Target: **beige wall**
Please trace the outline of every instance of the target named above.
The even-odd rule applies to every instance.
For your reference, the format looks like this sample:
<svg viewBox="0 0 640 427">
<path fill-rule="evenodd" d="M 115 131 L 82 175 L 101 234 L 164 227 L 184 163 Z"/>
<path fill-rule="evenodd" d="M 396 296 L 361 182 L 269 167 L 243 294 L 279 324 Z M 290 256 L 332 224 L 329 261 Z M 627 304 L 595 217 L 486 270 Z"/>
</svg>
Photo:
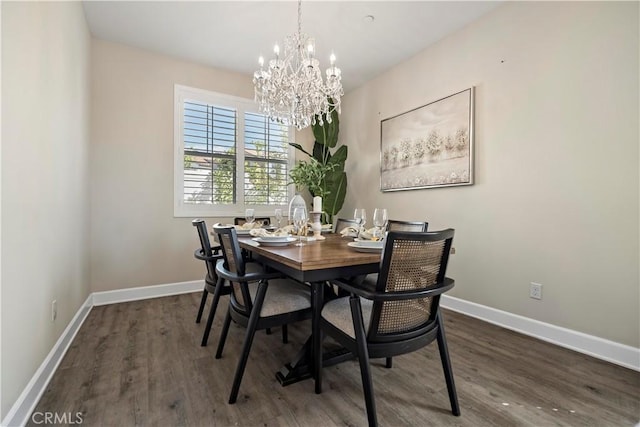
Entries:
<svg viewBox="0 0 640 427">
<path fill-rule="evenodd" d="M 372 209 L 377 206 L 389 207 L 391 219 L 429 219 L 430 229 L 455 228 L 457 254 L 452 257 L 449 274 L 457 280 L 452 296 L 636 347 L 640 346 L 639 291 L 639 44 L 638 3 L 552 2 L 510 2 L 346 96 L 341 119 L 341 143 L 349 144 L 350 154 L 347 166 L 349 185 L 345 213 L 357 206 Z M 471 86 L 476 86 L 475 143 L 476 184 L 472 186 L 384 193 L 375 190 L 379 182 L 380 120 L 414 108 Z M 544 284 L 542 302 L 527 297 L 530 281 Z"/>
<path fill-rule="evenodd" d="M 89 144 L 89 57 L 90 39 L 81 3 L 2 2 L 2 255 L 2 296 L 1 317 L 2 323 L 1 407 L 0 420 L 6 414 L 89 294 L 88 252 L 89 190 L 88 156 Z M 51 321 L 51 304 L 54 299 L 58 302 L 58 316 L 56 322 Z"/>
<path fill-rule="evenodd" d="M 193 252 L 199 243 L 190 218 L 173 218 L 173 124 L 174 116 L 173 105 L 174 85 L 179 84 L 249 98 L 253 98 L 253 87 L 250 76 L 210 68 L 125 46 L 94 39 L 92 43 L 91 156 L 91 291 L 100 291 L 203 279 L 203 263 L 194 259 Z M 229 222 L 230 218 L 206 218 L 208 225 L 218 222 Z"/>
</svg>

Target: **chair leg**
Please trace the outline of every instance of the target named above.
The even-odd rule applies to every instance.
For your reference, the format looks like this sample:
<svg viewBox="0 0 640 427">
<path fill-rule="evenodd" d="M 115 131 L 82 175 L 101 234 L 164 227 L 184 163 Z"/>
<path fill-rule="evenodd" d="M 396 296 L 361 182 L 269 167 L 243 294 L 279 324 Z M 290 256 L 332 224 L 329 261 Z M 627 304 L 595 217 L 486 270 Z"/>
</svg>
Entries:
<svg viewBox="0 0 640 427">
<path fill-rule="evenodd" d="M 453 415 L 458 416 L 461 414 L 456 391 L 453 373 L 448 351 L 448 350 L 444 328 L 444 324 L 440 310 L 437 315 L 437 319 L 439 326 L 437 337 L 438 346 L 446 382 Z"/>
<path fill-rule="evenodd" d="M 266 328 L 266 330 L 265 330 L 267 335 L 271 335 L 272 331 L 271 332 L 271 328 Z"/>
<path fill-rule="evenodd" d="M 322 349 L 321 315 L 322 307 L 321 307 L 324 297 L 324 290 L 325 282 L 311 282 L 311 288 L 312 292 L 311 297 L 311 304 L 313 308 L 312 319 L 312 338 L 311 347 L 313 363 L 314 363 L 313 372 L 316 375 L 320 375 L 322 356 Z M 315 393 L 320 395 L 322 386 L 321 382 L 316 382 L 315 387 Z"/>
<path fill-rule="evenodd" d="M 352 317 L 356 337 L 358 357 L 360 368 L 366 407 L 369 427 L 373 427 L 377 426 L 377 418 L 374 393 L 369 360 L 368 351 L 359 297 L 351 296 L 350 301 Z"/>
<path fill-rule="evenodd" d="M 318 347 L 316 351 L 313 355 L 314 360 L 313 360 L 315 371 L 314 375 L 315 379 L 315 393 L 319 395 L 322 391 L 322 384 L 323 354 L 323 350 L 322 346 L 324 335 L 321 328 L 318 333 L 319 333 L 319 341 L 317 344 Z"/>
<path fill-rule="evenodd" d="M 282 341 L 284 344 L 288 343 L 288 325 L 284 324 L 283 326 L 282 324 Z"/>
<path fill-rule="evenodd" d="M 389 369 L 392 368 L 393 361 L 392 357 L 387 357 L 385 367 Z"/>
<path fill-rule="evenodd" d="M 201 319 L 208 295 L 208 291 L 205 289 L 203 292 L 196 320 L 196 323 L 200 323 Z"/>
<path fill-rule="evenodd" d="M 259 283 L 257 292 L 250 316 L 244 341 L 240 359 L 237 366 L 233 384 L 229 399 L 229 404 L 232 404 L 236 402 L 238 393 L 250 351 L 253 339 L 255 335 L 257 325 L 260 317 L 260 313 L 266 293 L 268 283 L 264 280 Z"/>
<path fill-rule="evenodd" d="M 222 288 L 224 284 L 224 279 L 219 278 L 216 286 L 213 298 L 210 309 L 209 314 L 202 341 L 200 346 L 206 346 L 208 342 L 208 339 L 217 307 L 221 294 Z"/>
<path fill-rule="evenodd" d="M 223 351 L 231 321 L 231 316 L 230 312 L 231 308 L 229 307 L 226 314 L 225 319 L 219 340 L 217 350 L 215 356 L 216 359 L 220 359 Z"/>
<path fill-rule="evenodd" d="M 208 339 L 212 325 L 215 314 L 215 309 L 213 305 L 210 308 L 208 317 L 207 321 L 203 335 L 201 346 L 206 346 L 208 342 Z"/>
</svg>

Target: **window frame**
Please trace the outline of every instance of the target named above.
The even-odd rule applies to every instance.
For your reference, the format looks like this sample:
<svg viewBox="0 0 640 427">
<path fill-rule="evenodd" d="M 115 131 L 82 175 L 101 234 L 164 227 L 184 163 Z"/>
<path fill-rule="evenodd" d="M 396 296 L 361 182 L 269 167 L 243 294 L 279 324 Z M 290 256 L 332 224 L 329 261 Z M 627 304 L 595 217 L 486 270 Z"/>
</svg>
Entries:
<svg viewBox="0 0 640 427">
<path fill-rule="evenodd" d="M 257 216 L 271 216 L 276 208 L 288 209 L 288 202 L 280 205 L 249 205 L 244 203 L 244 180 L 245 146 L 244 142 L 245 116 L 247 112 L 261 114 L 254 100 L 176 84 L 174 90 L 174 217 L 235 217 L 244 216 L 246 208 L 254 208 Z M 184 142 L 183 138 L 184 124 L 184 101 L 191 101 L 235 109 L 237 113 L 236 134 L 236 180 L 235 184 L 236 196 L 236 203 L 227 205 L 185 203 L 184 198 Z M 295 149 L 289 144 L 287 155 L 287 172 L 295 165 Z M 288 128 L 289 143 L 295 143 L 295 130 L 292 126 Z M 295 193 L 293 185 L 287 185 L 287 200 L 291 199 Z"/>
</svg>

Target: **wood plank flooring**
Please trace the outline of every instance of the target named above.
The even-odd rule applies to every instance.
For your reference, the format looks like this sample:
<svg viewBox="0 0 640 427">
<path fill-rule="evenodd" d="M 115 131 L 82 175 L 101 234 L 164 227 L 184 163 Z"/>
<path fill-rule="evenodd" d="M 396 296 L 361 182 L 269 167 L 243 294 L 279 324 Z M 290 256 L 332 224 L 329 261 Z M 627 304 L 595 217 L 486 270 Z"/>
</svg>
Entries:
<svg viewBox="0 0 640 427">
<path fill-rule="evenodd" d="M 281 388 L 274 375 L 281 364 L 291 358 L 309 334 L 310 322 L 289 326 L 289 344 L 282 344 L 279 329 L 271 335 L 257 333 L 236 405 L 226 404 L 245 329 L 232 324 L 222 360 L 214 360 L 215 348 L 228 299 L 221 300 L 208 348 L 199 346 L 205 322 L 196 325 L 195 318 L 201 293 L 195 293 L 93 308 L 33 413 L 82 414 L 83 426 L 366 426 L 366 419 L 359 370 L 356 360 L 324 369 L 324 392 L 320 395 L 314 394 L 312 379 Z M 445 324 L 462 415 L 456 418 L 451 413 L 436 343 L 414 353 L 394 358 L 393 369 L 385 369 L 383 360 L 373 360 L 373 376 L 379 424 L 385 426 L 632 426 L 640 421 L 640 373 L 605 362 L 445 310 Z"/>
</svg>

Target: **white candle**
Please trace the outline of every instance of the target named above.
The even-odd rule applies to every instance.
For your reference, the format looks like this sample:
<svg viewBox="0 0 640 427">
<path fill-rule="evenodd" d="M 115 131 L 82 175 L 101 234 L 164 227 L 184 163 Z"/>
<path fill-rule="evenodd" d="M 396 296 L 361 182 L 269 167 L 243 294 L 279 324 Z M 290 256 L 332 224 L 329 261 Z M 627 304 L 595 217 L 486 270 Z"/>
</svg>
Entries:
<svg viewBox="0 0 640 427">
<path fill-rule="evenodd" d="M 322 198 L 319 196 L 315 196 L 313 199 L 313 211 L 316 212 L 322 212 Z"/>
</svg>

